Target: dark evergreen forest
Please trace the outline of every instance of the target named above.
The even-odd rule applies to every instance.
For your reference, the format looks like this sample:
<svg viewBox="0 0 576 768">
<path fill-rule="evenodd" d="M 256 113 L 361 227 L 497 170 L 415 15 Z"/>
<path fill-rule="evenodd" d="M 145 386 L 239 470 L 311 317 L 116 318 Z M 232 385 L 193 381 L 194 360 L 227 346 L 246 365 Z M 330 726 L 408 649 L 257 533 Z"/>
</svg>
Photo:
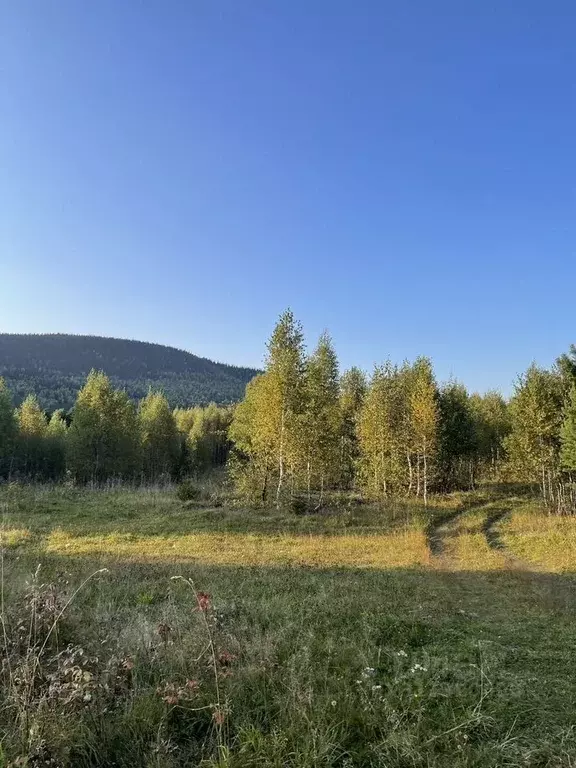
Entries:
<svg viewBox="0 0 576 768">
<path fill-rule="evenodd" d="M 215 362 L 175 348 L 146 342 L 103 337 L 60 334 L 0 334 L 0 374 L 10 388 L 15 405 L 19 405 L 31 391 L 35 393 L 42 408 L 49 413 L 59 409 L 70 410 L 91 369 L 105 370 L 115 387 L 125 390 L 131 399 L 138 400 L 146 396 L 150 388 L 163 391 L 172 407 L 186 407 L 211 403 L 228 404 L 242 399 L 246 385 L 258 371 L 253 369 L 237 367 Z"/>
</svg>

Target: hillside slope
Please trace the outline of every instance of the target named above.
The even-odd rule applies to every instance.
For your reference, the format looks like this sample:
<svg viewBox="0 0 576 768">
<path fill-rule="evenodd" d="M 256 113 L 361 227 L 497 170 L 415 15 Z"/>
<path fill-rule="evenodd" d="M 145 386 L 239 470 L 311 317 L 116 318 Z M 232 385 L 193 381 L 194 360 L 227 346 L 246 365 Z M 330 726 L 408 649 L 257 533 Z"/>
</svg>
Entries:
<svg viewBox="0 0 576 768">
<path fill-rule="evenodd" d="M 258 371 L 250 368 L 242 368 L 214 362 L 181 350 L 158 344 L 113 338 L 60 334 L 0 334 L 0 376 L 4 376 L 17 404 L 30 392 L 36 393 L 45 409 L 70 408 L 89 371 L 93 368 L 102 370 L 110 376 L 115 385 L 126 389 L 132 398 L 144 397 L 150 387 L 162 389 L 173 406 L 185 406 L 210 402 L 224 403 L 236 401 L 243 397 L 245 386 Z"/>
</svg>

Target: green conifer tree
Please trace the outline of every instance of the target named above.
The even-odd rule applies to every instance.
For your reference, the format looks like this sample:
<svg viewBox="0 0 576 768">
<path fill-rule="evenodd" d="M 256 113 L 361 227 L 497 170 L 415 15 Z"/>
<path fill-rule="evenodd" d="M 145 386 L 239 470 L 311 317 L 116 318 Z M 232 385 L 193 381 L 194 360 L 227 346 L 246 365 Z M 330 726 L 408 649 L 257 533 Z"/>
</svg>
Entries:
<svg viewBox="0 0 576 768">
<path fill-rule="evenodd" d="M 572 344 L 568 352 L 563 354 L 557 359 L 555 367 L 562 381 L 563 393 L 566 401 L 570 395 L 570 392 L 573 385 L 576 385 L 576 345 Z"/>
<path fill-rule="evenodd" d="M 496 479 L 500 477 L 501 469 L 505 455 L 504 442 L 510 430 L 508 406 L 501 394 L 493 390 L 483 395 L 475 394 L 470 395 L 469 401 L 475 425 L 476 445 L 476 461 L 480 472 L 487 478 Z"/>
</svg>

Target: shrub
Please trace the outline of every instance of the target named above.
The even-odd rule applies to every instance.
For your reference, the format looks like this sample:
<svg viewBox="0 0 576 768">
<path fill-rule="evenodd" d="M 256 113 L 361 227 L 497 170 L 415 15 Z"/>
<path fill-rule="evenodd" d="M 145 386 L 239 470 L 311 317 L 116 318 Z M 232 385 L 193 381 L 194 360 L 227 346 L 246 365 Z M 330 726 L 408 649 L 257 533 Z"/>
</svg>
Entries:
<svg viewBox="0 0 576 768">
<path fill-rule="evenodd" d="M 201 496 L 201 489 L 190 480 L 186 480 L 178 485 L 176 493 L 179 500 L 185 502 L 198 500 Z"/>
<path fill-rule="evenodd" d="M 310 514 L 316 511 L 316 508 L 312 502 L 305 498 L 296 496 L 290 499 L 289 504 L 289 510 L 292 514 L 299 515 L 305 515 Z"/>
</svg>

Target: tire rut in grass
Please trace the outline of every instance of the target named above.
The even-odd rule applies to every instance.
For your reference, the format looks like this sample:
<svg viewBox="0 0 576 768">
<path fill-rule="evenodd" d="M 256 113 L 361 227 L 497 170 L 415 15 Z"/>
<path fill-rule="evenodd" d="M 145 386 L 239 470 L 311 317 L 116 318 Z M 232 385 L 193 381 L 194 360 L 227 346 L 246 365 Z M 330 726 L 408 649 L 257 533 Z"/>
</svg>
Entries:
<svg viewBox="0 0 576 768">
<path fill-rule="evenodd" d="M 528 567 L 526 563 L 512 552 L 504 542 L 497 527 L 500 522 L 512 512 L 512 507 L 503 507 L 495 509 L 487 516 L 482 525 L 482 530 L 489 548 L 500 553 L 505 559 L 509 566 L 518 569 L 526 570 Z"/>
<path fill-rule="evenodd" d="M 444 554 L 446 549 L 445 538 L 446 532 L 446 527 L 466 511 L 466 508 L 460 508 L 437 517 L 429 523 L 426 529 L 426 538 L 429 551 L 432 556 L 438 557 Z"/>
<path fill-rule="evenodd" d="M 511 507 L 503 507 L 494 510 L 488 515 L 482 525 L 482 531 L 490 548 L 501 552 L 509 557 L 512 557 L 502 539 L 500 533 L 496 527 L 511 511 Z"/>
</svg>

